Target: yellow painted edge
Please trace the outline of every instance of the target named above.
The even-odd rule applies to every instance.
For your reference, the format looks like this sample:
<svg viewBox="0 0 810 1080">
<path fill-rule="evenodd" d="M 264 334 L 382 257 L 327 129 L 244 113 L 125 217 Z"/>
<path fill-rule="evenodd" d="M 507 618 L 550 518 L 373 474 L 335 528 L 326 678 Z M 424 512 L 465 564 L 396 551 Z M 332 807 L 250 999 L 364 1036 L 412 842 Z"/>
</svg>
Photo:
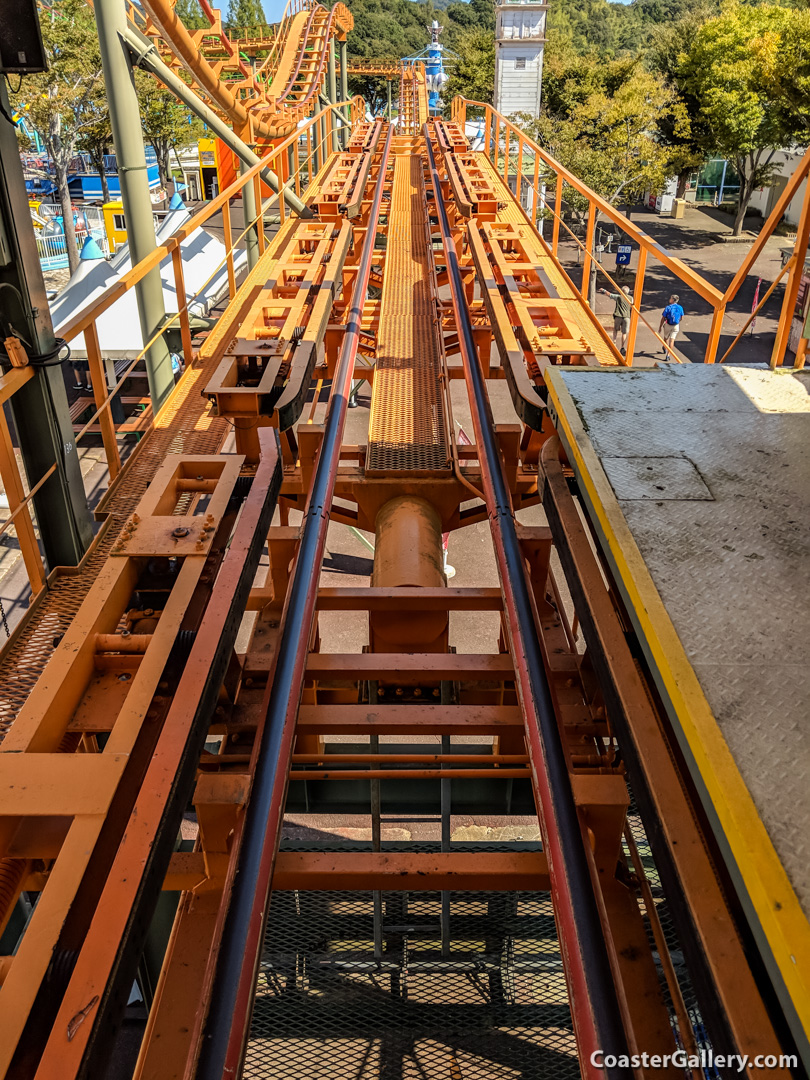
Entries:
<svg viewBox="0 0 810 1080">
<path fill-rule="evenodd" d="M 579 417 L 578 411 L 560 372 L 550 369 L 544 374 L 551 402 L 575 460 L 579 482 L 587 491 L 625 589 L 704 782 L 749 895 L 802 1026 L 810 1032 L 810 925 L 714 716 L 596 454 Z"/>
</svg>

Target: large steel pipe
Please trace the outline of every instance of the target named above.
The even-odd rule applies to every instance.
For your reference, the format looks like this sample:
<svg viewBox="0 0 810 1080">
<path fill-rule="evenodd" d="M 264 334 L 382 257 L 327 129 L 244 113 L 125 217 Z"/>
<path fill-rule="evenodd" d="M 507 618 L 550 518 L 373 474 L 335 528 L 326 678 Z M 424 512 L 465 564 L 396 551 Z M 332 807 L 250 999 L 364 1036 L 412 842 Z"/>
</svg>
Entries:
<svg viewBox="0 0 810 1080">
<path fill-rule="evenodd" d="M 391 589 L 406 587 L 441 588 L 446 584 L 443 567 L 442 527 L 439 515 L 429 502 L 416 496 L 400 496 L 386 502 L 378 512 L 375 524 L 375 556 L 371 583 L 373 587 Z M 371 650 L 377 652 L 420 652 L 447 651 L 448 611 L 409 612 L 405 615 L 395 608 L 391 610 L 371 612 L 369 618 Z"/>
<path fill-rule="evenodd" d="M 457 251 L 453 240 L 427 124 L 423 126 L 437 214 L 443 243 L 485 495 L 504 602 L 504 620 L 515 669 L 515 683 L 523 713 L 534 788 L 549 869 L 551 890 L 583 1075 L 588 1078 L 631 1076 L 631 1069 L 593 1064 L 609 1056 L 615 1059 L 628 1053 L 621 1013 L 602 929 L 564 750 L 535 625 L 532 602 L 516 530 L 509 489 L 505 481 L 486 384 L 478 360 Z M 601 1050 L 604 1058 L 592 1057 Z"/>
<path fill-rule="evenodd" d="M 247 1038 L 285 800 L 297 718 L 314 620 L 318 585 L 352 379 L 393 132 L 389 124 L 349 314 L 326 415 L 324 434 L 306 509 L 297 558 L 282 617 L 279 640 L 263 706 L 264 719 L 250 799 L 245 815 L 239 860 L 218 955 L 196 1080 L 218 1080 L 239 1075 Z"/>
</svg>

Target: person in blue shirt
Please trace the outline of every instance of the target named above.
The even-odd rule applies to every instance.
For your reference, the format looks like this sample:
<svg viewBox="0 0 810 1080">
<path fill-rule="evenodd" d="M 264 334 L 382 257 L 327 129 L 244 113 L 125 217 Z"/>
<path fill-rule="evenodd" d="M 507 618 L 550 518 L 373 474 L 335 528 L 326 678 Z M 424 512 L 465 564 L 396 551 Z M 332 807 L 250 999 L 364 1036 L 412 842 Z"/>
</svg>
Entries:
<svg viewBox="0 0 810 1080">
<path fill-rule="evenodd" d="M 663 310 L 658 330 L 659 335 L 663 337 L 664 341 L 672 350 L 684 315 L 684 309 L 679 303 L 679 297 L 676 293 L 670 296 L 668 305 Z M 665 357 L 669 354 L 666 347 L 663 351 Z"/>
</svg>

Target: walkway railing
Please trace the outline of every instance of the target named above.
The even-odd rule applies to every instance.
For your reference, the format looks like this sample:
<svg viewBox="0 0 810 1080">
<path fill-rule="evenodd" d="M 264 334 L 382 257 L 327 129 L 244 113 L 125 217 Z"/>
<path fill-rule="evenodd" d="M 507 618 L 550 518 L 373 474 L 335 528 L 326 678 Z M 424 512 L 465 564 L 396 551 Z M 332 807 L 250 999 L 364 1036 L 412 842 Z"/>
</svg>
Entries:
<svg viewBox="0 0 810 1080">
<path fill-rule="evenodd" d="M 713 316 L 704 354 L 704 363 L 716 363 L 725 314 L 787 208 L 810 172 L 810 150 L 805 154 L 730 284 L 724 292 L 666 250 L 606 200 L 581 181 L 528 136 L 515 123 L 498 113 L 491 105 L 456 96 L 452 103 L 452 120 L 465 124 L 468 107 L 484 117 L 483 151 L 521 201 L 525 186 L 530 200 L 529 219 L 535 226 L 539 215 L 552 218 L 551 254 L 557 257 L 561 226 L 582 253 L 583 268 L 578 293 L 589 304 L 591 269 L 603 274 L 615 292 L 622 288 L 595 258 L 594 237 L 599 214 L 615 224 L 638 249 L 629 331 L 626 348 L 626 363 L 632 364 L 639 319 L 649 328 L 673 360 L 679 360 L 641 312 L 648 258 L 656 260 L 712 307 Z M 787 276 L 782 307 L 770 364 L 772 368 L 783 365 L 800 288 L 804 257 L 810 237 L 810 184 L 807 185 L 793 255 L 784 272 Z M 567 187 L 587 201 L 587 219 L 584 243 L 576 236 L 561 214 Z M 795 356 L 795 367 L 803 367 L 808 340 L 802 338 Z M 720 359 L 725 360 L 742 336 L 745 326 Z M 771 289 L 756 308 L 757 313 L 771 294 Z"/>
<path fill-rule="evenodd" d="M 348 107 L 351 125 L 365 119 L 365 105 L 361 97 L 327 106 L 276 146 L 214 199 L 204 205 L 165 242 L 128 271 L 86 309 L 58 329 L 60 335 L 68 344 L 83 333 L 95 406 L 93 414 L 75 436 L 75 443 L 89 433 L 100 431 L 110 483 L 122 469 L 117 435 L 110 404 L 120 395 L 125 383 L 154 343 L 174 327 L 179 326 L 185 364 L 188 369 L 194 360 L 188 305 L 204 291 L 223 266 L 227 266 L 229 299 L 234 299 L 237 289 L 234 255 L 237 245 L 248 238 L 261 255 L 266 250 L 265 216 L 275 208 L 282 226 L 288 215 L 283 191 L 293 189 L 299 196 L 325 164 L 332 150 L 332 129 L 343 123 L 343 111 Z M 180 310 L 169 318 L 120 374 L 114 387 L 108 387 L 97 328 L 97 319 L 167 257 L 171 255 L 176 294 Z M 0 407 L 0 478 L 8 498 L 10 515 L 0 526 L 0 538 L 12 527 L 16 532 L 31 590 L 34 597 L 48 582 L 38 544 L 30 501 L 57 470 L 54 463 L 27 494 L 4 411 Z M 226 253 L 194 296 L 187 298 L 183 274 L 181 244 L 221 212 Z M 11 398 L 35 373 L 34 367 L 14 368 L 0 376 L 0 405 Z M 250 188 L 257 211 L 234 236 L 230 202 Z M 267 167 L 280 177 L 288 177 L 281 194 L 263 199 L 260 172 Z"/>
</svg>

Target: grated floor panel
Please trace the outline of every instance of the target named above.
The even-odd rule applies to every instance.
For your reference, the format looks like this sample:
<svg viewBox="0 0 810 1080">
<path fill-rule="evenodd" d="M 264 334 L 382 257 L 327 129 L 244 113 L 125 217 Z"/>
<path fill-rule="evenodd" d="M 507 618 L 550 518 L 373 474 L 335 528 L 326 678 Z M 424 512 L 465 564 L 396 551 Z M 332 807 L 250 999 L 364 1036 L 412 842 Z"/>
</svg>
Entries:
<svg viewBox="0 0 810 1080">
<path fill-rule="evenodd" d="M 229 431 L 227 421 L 210 416 L 210 404 L 200 394 L 216 365 L 215 360 L 188 371 L 156 419 L 154 428 L 145 436 L 131 457 L 102 505 L 112 520 L 97 537 L 79 568 L 58 574 L 7 644 L 0 657 L 0 741 L 5 736 L 52 655 L 57 641 L 68 628 L 105 561 L 124 523 L 139 501 L 168 453 L 211 454 L 218 453 Z"/>
<path fill-rule="evenodd" d="M 441 893 L 382 893 L 383 953 L 374 960 L 373 893 L 287 893 L 273 895 L 244 1075 L 251 1080 L 494 1080 L 575 1080 L 580 1074 L 550 896 L 543 893 L 450 893 L 449 945 L 441 952 Z"/>
<path fill-rule="evenodd" d="M 435 308 L 427 249 L 426 206 L 420 157 L 414 155 L 395 158 L 393 187 L 388 222 L 387 249 L 375 374 L 372 395 L 367 464 L 367 473 L 435 472 L 449 470 L 450 463 L 435 320 Z"/>
</svg>

